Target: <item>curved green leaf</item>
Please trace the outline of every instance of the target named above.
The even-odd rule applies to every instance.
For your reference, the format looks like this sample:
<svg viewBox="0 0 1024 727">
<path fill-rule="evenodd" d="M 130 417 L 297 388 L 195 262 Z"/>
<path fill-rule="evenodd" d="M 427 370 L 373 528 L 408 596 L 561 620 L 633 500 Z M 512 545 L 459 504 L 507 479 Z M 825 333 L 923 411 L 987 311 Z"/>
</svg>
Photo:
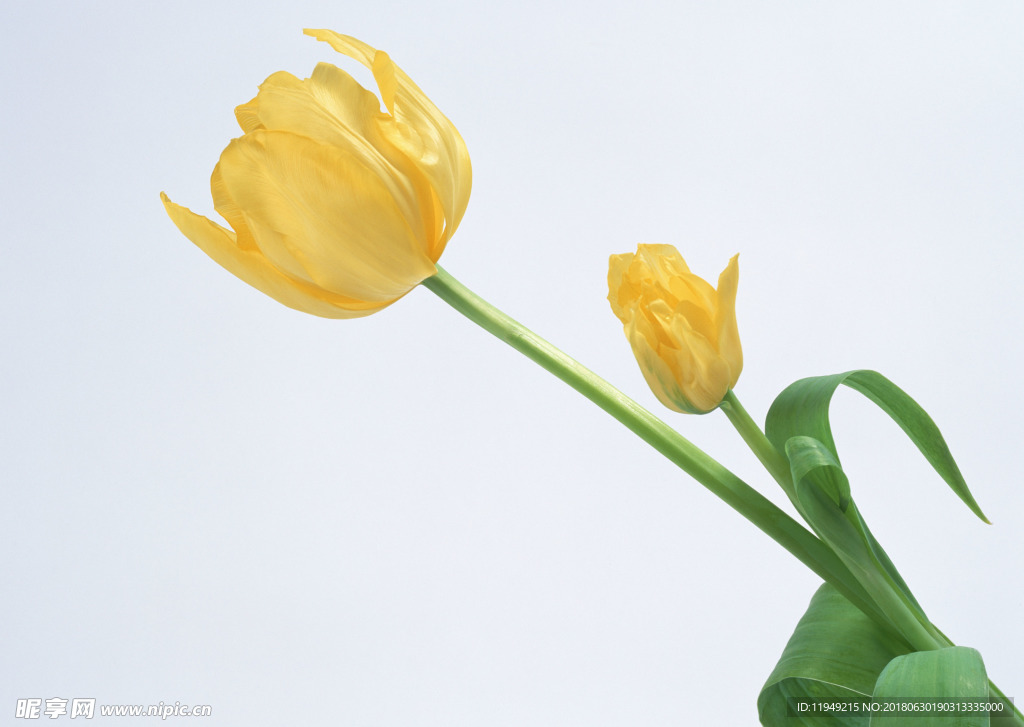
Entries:
<svg viewBox="0 0 1024 727">
<path fill-rule="evenodd" d="M 908 653 L 912 650 L 904 641 L 884 631 L 828 584 L 823 584 L 816 592 L 757 699 L 760 722 L 767 727 L 868 727 L 868 712 L 851 711 L 822 712 L 815 709 L 799 710 L 798 703 L 813 701 L 819 705 L 832 701 L 869 702 L 879 674 L 894 657 Z"/>
<path fill-rule="evenodd" d="M 917 601 L 878 541 L 874 538 L 850 497 L 849 482 L 833 452 L 822 442 L 810 436 L 794 436 L 785 442 L 785 453 L 790 462 L 793 481 L 794 504 L 807 523 L 840 557 L 880 605 L 889 598 L 887 581 L 898 593 L 902 593 L 908 606 L 923 614 Z"/>
<path fill-rule="evenodd" d="M 969 489 L 937 426 L 928 414 L 907 394 L 877 371 L 857 370 L 840 374 L 802 379 L 787 387 L 774 401 L 767 415 L 765 431 L 770 441 L 780 450 L 784 449 L 788 440 L 795 436 L 810 436 L 822 442 L 832 453 L 838 464 L 839 459 L 829 422 L 829 406 L 832 396 L 839 385 L 845 385 L 861 393 L 881 408 L 900 426 L 942 478 L 979 518 L 988 522 Z"/>
<path fill-rule="evenodd" d="M 881 672 L 874 689 L 873 701 L 881 707 L 888 706 L 889 711 L 874 711 L 869 723 L 870 727 L 895 727 L 912 724 L 916 727 L 990 727 L 989 711 L 939 711 L 938 706 L 967 705 L 981 705 L 989 702 L 989 683 L 981 656 L 976 650 L 965 647 L 950 647 L 932 651 L 918 652 L 896 657 Z"/>
</svg>

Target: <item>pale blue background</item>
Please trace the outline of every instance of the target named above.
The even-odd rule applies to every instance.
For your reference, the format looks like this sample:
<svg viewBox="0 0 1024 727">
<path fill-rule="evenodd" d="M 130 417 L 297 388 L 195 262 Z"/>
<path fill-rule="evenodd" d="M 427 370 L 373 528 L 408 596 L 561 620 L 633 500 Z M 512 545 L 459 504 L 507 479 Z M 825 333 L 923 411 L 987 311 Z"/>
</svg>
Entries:
<svg viewBox="0 0 1024 727">
<path fill-rule="evenodd" d="M 421 290 L 371 319 L 333 323 L 288 310 L 229 276 L 182 237 L 163 213 L 158 193 L 210 214 L 209 171 L 236 128 L 232 112 L 276 69 L 308 76 L 317 60 L 342 61 L 300 29 L 328 26 L 387 50 L 462 130 L 475 164 L 471 206 L 443 261 L 454 275 L 643 402 L 780 504 L 782 498 L 719 413 L 698 419 L 659 411 L 604 300 L 607 256 L 644 242 L 675 243 L 698 272 L 714 279 L 732 253 L 742 253 L 738 308 L 747 365 L 736 391 L 759 420 L 776 393 L 795 378 L 871 366 L 905 386 L 938 420 L 993 527 L 978 523 L 882 414 L 850 392 L 836 401 L 837 435 L 860 507 L 935 621 L 958 642 L 978 648 L 1006 693 L 1024 698 L 1020 445 L 1024 184 L 1024 6 L 1017 2 L 530 3 L 422 2 L 64 2 L 17 0 L 0 9 L 0 227 L 3 231 L 0 476 L 5 517 L 0 533 L 0 715 L 13 715 L 18 697 L 95 697 L 100 704 L 175 702 L 213 705 L 208 725 L 754 725 L 756 697 L 817 583 L 803 566 L 589 403 Z"/>
</svg>

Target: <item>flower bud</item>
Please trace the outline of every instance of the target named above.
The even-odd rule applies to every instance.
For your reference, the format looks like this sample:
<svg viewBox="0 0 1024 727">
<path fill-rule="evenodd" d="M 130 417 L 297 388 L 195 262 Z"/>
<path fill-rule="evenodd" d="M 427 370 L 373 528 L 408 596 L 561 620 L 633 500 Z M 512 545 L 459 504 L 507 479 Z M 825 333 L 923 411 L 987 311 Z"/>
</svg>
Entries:
<svg viewBox="0 0 1024 727">
<path fill-rule="evenodd" d="M 355 39 L 326 30 L 305 31 L 372 70 L 382 98 L 361 87 L 349 74 L 327 63 L 318 64 L 310 78 L 302 80 L 284 71 L 273 74 L 262 84 L 256 97 L 235 110 L 244 135 L 229 142 L 210 179 L 215 210 L 230 224 L 230 230 L 162 197 L 166 210 L 180 231 L 228 271 L 287 306 L 323 317 L 348 318 L 368 315 L 390 305 L 436 271 L 435 265 L 464 214 L 470 193 L 471 169 L 468 151 L 457 130 L 389 56 Z"/>
<path fill-rule="evenodd" d="M 738 256 L 734 256 L 720 276 L 717 290 L 706 281 L 691 272 L 682 256 L 671 245 L 638 245 L 637 254 L 611 255 L 609 273 L 609 301 L 613 311 L 620 320 L 647 383 L 660 401 L 673 410 L 689 413 L 706 413 L 717 408 L 728 391 L 734 387 L 742 369 L 742 354 L 735 313 L 735 302 L 738 280 Z"/>
</svg>

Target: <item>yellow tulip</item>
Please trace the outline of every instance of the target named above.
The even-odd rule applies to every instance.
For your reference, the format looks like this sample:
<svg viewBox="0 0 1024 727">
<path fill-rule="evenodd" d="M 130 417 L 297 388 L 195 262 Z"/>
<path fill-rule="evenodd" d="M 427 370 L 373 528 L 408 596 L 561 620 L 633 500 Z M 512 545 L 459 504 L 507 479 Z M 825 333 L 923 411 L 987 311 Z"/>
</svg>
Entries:
<svg viewBox="0 0 1024 727">
<path fill-rule="evenodd" d="M 318 64 L 310 78 L 302 80 L 286 72 L 273 73 L 260 87 L 256 97 L 235 110 L 244 135 L 229 142 L 212 174 L 211 186 L 215 210 L 230 224 L 230 230 L 161 196 L 168 213 L 181 232 L 228 271 L 287 306 L 322 317 L 343 318 L 366 316 L 390 305 L 436 271 L 435 265 L 464 214 L 470 194 L 471 168 L 468 152 L 459 132 L 387 54 L 353 38 L 325 30 L 304 31 L 371 69 L 382 98 L 361 87 L 349 74 L 327 63 Z"/>
<path fill-rule="evenodd" d="M 735 300 L 738 282 L 738 256 L 734 256 L 720 276 L 717 290 L 706 281 L 691 272 L 682 256 L 671 245 L 639 245 L 637 254 L 611 255 L 609 271 L 609 301 L 613 311 L 620 320 L 647 383 L 660 401 L 672 410 L 689 413 L 706 413 L 717 408 L 725 396 L 735 385 L 742 369 L 742 354 L 735 312 Z"/>
</svg>

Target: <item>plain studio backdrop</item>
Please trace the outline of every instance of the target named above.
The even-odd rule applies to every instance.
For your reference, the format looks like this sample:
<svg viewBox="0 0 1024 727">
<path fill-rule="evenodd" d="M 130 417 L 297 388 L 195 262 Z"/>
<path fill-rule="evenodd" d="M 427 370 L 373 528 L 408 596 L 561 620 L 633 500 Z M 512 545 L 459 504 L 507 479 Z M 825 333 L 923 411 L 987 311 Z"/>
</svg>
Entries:
<svg viewBox="0 0 1024 727">
<path fill-rule="evenodd" d="M 639 400 L 789 511 L 789 505 L 719 413 L 693 418 L 663 410 L 649 391 L 605 299 L 607 257 L 645 243 L 674 243 L 698 273 L 714 280 L 732 254 L 740 253 L 738 312 L 746 364 L 736 392 L 759 422 L 776 394 L 794 379 L 864 367 L 880 370 L 911 393 L 938 421 L 992 527 L 975 519 L 884 414 L 849 390 L 833 406 L 837 441 L 860 508 L 934 621 L 957 642 L 981 650 L 992 678 L 1011 696 L 1024 696 L 1020 458 L 1024 195 L 1024 6 L 1017 2 L 527 3 L 427 2 L 12 2 L 0 11 L 3 273 L 0 577 L 0 713 L 12 718 L 19 698 L 95 698 L 98 704 L 211 704 L 207 725 L 754 725 L 756 697 L 819 582 L 804 566 L 590 403 L 420 289 L 372 318 L 329 322 L 285 308 L 226 273 L 183 237 L 164 214 L 158 192 L 210 216 L 209 173 L 236 128 L 233 113 L 274 70 L 308 77 L 317 61 L 336 62 L 370 85 L 370 75 L 300 31 L 326 26 L 387 50 L 461 130 L 473 158 L 473 197 L 442 262 L 453 275 Z"/>
</svg>

